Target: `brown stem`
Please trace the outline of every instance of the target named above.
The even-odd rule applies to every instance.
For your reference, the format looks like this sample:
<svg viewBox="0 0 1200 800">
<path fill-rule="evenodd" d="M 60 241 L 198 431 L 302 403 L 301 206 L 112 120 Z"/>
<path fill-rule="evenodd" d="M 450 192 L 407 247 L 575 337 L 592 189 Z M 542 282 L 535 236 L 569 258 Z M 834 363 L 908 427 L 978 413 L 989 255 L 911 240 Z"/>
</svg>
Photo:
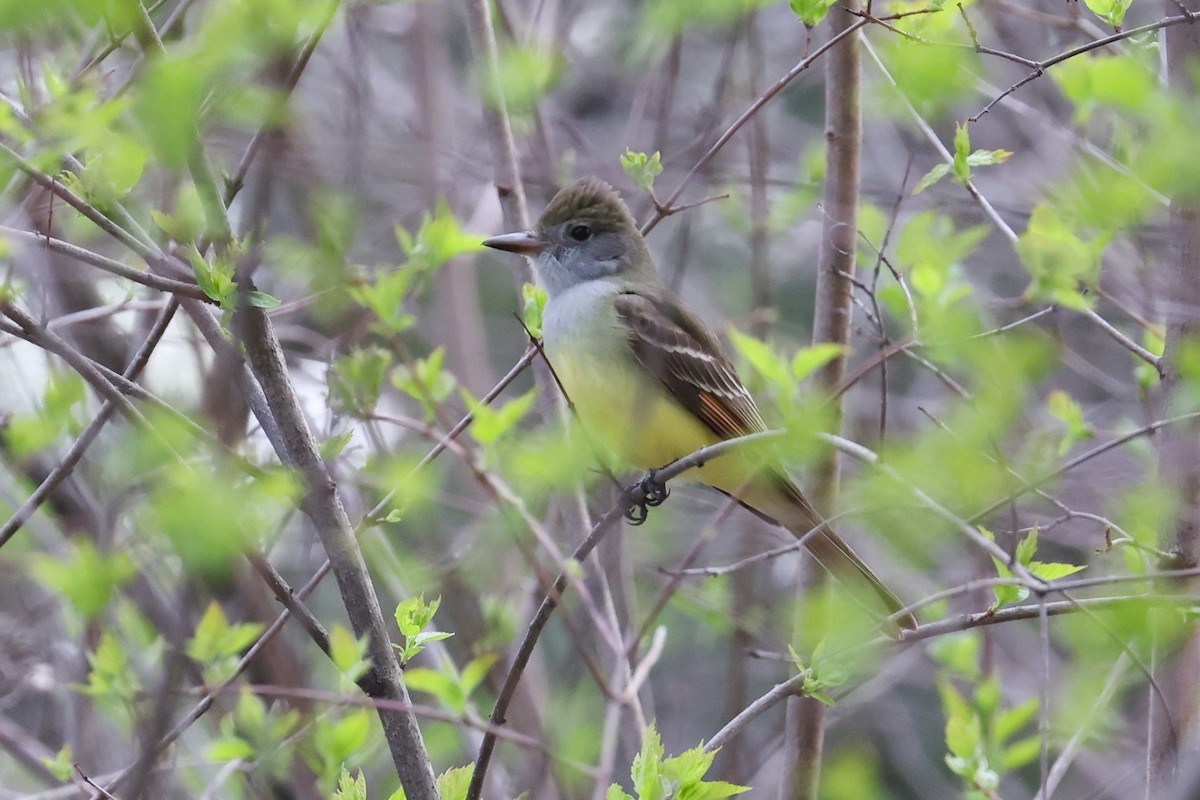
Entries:
<svg viewBox="0 0 1200 800">
<path fill-rule="evenodd" d="M 859 21 L 843 10 L 856 11 L 857 1 L 849 0 L 844 7 L 833 8 L 828 18 L 832 41 L 845 37 L 826 59 L 825 86 L 825 137 L 826 149 L 822 207 L 824 212 L 816 288 L 813 342 L 846 345 L 849 339 L 857 230 L 859 175 L 862 128 L 860 101 L 860 56 L 856 37 L 852 35 Z M 788 700 L 781 797 L 793 800 L 815 800 L 819 787 L 824 738 L 824 705 L 813 698 L 794 697 Z M 833 451 L 819 466 L 814 488 L 819 507 L 831 508 L 838 491 L 839 460 Z M 834 392 L 844 377 L 846 359 L 842 354 L 825 365 L 816 377 L 827 392 Z M 809 569 L 806 583 L 813 584 L 824 579 L 819 569 Z M 834 400 L 835 414 L 841 419 L 841 399 Z"/>
<path fill-rule="evenodd" d="M 261 387 L 282 438 L 281 460 L 298 471 L 307 493 L 302 507 L 312 522 L 328 556 L 355 634 L 368 637 L 368 654 L 372 666 L 359 682 L 370 697 L 410 703 L 375 591 L 336 485 L 327 472 L 293 389 L 279 343 L 264 310 L 244 303 L 236 315 L 234 326 L 245 348 L 247 361 Z M 433 770 L 414 714 L 402 708 L 390 707 L 378 711 L 397 773 L 409 799 L 438 798 Z"/>
</svg>

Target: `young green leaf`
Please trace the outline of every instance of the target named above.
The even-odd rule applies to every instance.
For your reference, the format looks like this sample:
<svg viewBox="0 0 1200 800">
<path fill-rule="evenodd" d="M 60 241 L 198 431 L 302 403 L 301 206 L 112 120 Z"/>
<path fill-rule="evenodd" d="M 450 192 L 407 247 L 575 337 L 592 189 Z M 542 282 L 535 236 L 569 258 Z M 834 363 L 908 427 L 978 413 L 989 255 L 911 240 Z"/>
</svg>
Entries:
<svg viewBox="0 0 1200 800">
<path fill-rule="evenodd" d="M 1056 390 L 1051 392 L 1047 399 L 1047 407 L 1051 415 L 1064 424 L 1066 429 L 1057 452 L 1060 457 L 1066 454 L 1072 446 L 1080 442 L 1089 440 L 1094 437 L 1094 428 L 1086 421 L 1082 407 L 1079 403 L 1066 392 L 1062 390 Z"/>
<path fill-rule="evenodd" d="M 1119 30 L 1127 12 L 1133 0 L 1085 0 L 1086 6 L 1095 14 L 1107 24 Z"/>
<path fill-rule="evenodd" d="M 354 776 L 343 766 L 335 789 L 331 796 L 331 800 L 368 800 L 365 776 L 360 769 Z"/>
<path fill-rule="evenodd" d="M 802 348 L 794 355 L 790 365 L 792 376 L 796 381 L 802 381 L 841 355 L 848 353 L 849 349 L 846 345 L 830 343 L 822 343 Z"/>
<path fill-rule="evenodd" d="M 330 658 L 335 666 L 350 680 L 355 680 L 363 674 L 370 664 L 367 654 L 367 643 L 366 638 L 356 638 L 350 630 L 341 625 L 334 625 L 330 631 Z"/>
<path fill-rule="evenodd" d="M 400 602 L 395 609 L 395 618 L 403 639 L 403 644 L 395 647 L 401 651 L 401 661 L 405 664 L 422 651 L 427 643 L 446 639 L 453 635 L 452 633 L 436 631 L 425 631 L 424 628 L 430 623 L 440 604 L 440 597 L 426 605 L 423 594 Z"/>
<path fill-rule="evenodd" d="M 548 301 L 548 295 L 545 289 L 533 283 L 525 283 L 522 288 L 522 293 L 524 301 L 523 314 L 523 323 L 533 337 L 542 338 L 542 321 L 546 305 Z"/>
<path fill-rule="evenodd" d="M 776 353 L 765 341 L 731 328 L 729 331 L 730 341 L 734 348 L 750 365 L 753 369 L 769 383 L 777 387 L 788 387 L 791 383 L 791 369 L 787 362 Z"/>
<path fill-rule="evenodd" d="M 625 152 L 620 158 L 621 166 L 639 188 L 651 193 L 656 178 L 663 170 L 659 150 L 648 156 L 645 152 L 636 152 L 627 148 Z"/>
<path fill-rule="evenodd" d="M 427 420 L 433 420 L 438 405 L 452 393 L 457 383 L 453 374 L 444 368 L 445 354 L 444 348 L 438 347 L 425 358 L 418 358 L 410 365 L 402 365 L 396 368 L 392 375 L 392 381 L 395 386 L 421 403 Z"/>
<path fill-rule="evenodd" d="M 1105 244 L 1102 238 L 1087 243 L 1075 233 L 1062 217 L 1045 204 L 1034 207 L 1026 231 L 1020 235 L 1016 247 L 1017 252 L 1033 280 L 1027 294 L 1078 310 L 1089 309 L 1094 303 L 1092 289 L 1098 277 L 1101 253 Z"/>
<path fill-rule="evenodd" d="M 790 8 L 800 21 L 808 28 L 813 28 L 822 22 L 827 15 L 829 10 L 835 4 L 835 0 L 789 0 Z"/>
<path fill-rule="evenodd" d="M 956 124 L 956 131 L 954 139 L 954 146 L 953 168 L 956 176 L 961 183 L 967 183 L 971 177 L 971 171 L 967 159 L 970 153 L 970 140 L 967 123 Z"/>
<path fill-rule="evenodd" d="M 137 567 L 127 552 L 99 553 L 90 539 L 76 537 L 73 541 L 69 554 L 55 557 L 36 555 L 32 563 L 33 574 L 46 585 L 63 596 L 87 621 L 106 609 L 115 592 L 137 574 Z"/>
<path fill-rule="evenodd" d="M 468 430 L 476 441 L 485 446 L 493 444 L 517 425 L 531 409 L 536 398 L 536 392 L 532 390 L 499 406 L 484 404 L 472 397 L 466 390 L 461 390 L 462 398 L 474 417 L 474 421 Z"/>
</svg>

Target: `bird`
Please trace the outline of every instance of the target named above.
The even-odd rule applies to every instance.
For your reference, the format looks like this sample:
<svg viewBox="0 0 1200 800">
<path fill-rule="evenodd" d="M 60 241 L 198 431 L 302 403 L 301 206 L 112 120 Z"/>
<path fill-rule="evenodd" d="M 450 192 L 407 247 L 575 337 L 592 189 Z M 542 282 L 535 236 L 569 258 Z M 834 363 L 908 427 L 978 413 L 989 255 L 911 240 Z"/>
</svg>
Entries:
<svg viewBox="0 0 1200 800">
<path fill-rule="evenodd" d="M 487 238 L 484 246 L 528 257 L 548 297 L 542 319 L 543 351 L 586 433 L 628 467 L 646 470 L 658 469 L 705 446 L 768 429 L 759 409 L 709 325 L 662 281 L 646 243 L 623 199 L 606 181 L 587 177 L 556 193 L 534 229 Z M 918 622 L 894 593 L 826 522 L 775 458 L 764 461 L 761 449 L 736 448 L 685 474 L 736 499 L 742 505 L 800 538 L 815 560 L 864 599 L 870 609 L 892 618 L 892 625 L 911 630 Z"/>
</svg>

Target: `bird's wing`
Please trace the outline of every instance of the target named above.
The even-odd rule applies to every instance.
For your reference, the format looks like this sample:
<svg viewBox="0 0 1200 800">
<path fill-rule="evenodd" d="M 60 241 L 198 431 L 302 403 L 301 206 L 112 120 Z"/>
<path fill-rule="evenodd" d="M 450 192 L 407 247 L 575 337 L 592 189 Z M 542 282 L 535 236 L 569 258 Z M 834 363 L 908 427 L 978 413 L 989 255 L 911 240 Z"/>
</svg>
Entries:
<svg viewBox="0 0 1200 800">
<path fill-rule="evenodd" d="M 767 429 L 753 399 L 740 380 L 715 336 L 698 316 L 674 297 L 625 291 L 616 295 L 614 302 L 617 312 L 627 329 L 628 342 L 639 361 L 658 378 L 683 406 L 701 420 L 722 440 Z"/>
</svg>

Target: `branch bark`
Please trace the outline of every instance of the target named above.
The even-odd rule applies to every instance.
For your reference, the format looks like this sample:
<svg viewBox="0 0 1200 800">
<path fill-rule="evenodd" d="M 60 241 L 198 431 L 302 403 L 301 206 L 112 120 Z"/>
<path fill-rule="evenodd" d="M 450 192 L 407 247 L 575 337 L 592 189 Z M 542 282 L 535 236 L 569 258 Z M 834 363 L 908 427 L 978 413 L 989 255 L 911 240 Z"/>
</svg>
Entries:
<svg viewBox="0 0 1200 800">
<path fill-rule="evenodd" d="M 1146 796 L 1156 796 L 1174 779 L 1179 763 L 1184 763 L 1183 752 L 1194 747 L 1195 737 L 1190 735 L 1197 718 L 1197 699 L 1200 687 L 1200 636 L 1193 630 L 1181 648 L 1169 657 L 1161 656 L 1154 661 L 1161 666 L 1165 706 L 1150 697 Z M 1165 351 L 1160 367 L 1163 378 L 1163 402 L 1169 405 L 1176 397 L 1179 380 L 1177 358 L 1181 348 L 1200 346 L 1200 207 L 1193 194 L 1171 197 L 1169 232 L 1172 247 L 1164 290 L 1169 299 Z M 1200 565 L 1200 426 L 1193 422 L 1176 430 L 1172 436 L 1162 438 L 1159 448 L 1159 472 L 1175 503 L 1176 523 L 1170 539 L 1162 547 L 1172 554 L 1172 567 L 1187 569 Z M 1165 30 L 1168 83 L 1172 90 L 1192 102 L 1200 89 L 1195 71 L 1200 59 L 1200 27 L 1193 25 L 1176 25 Z M 1179 9 L 1195 12 L 1200 6 L 1197 0 L 1166 0 L 1168 12 Z M 1194 578 L 1177 588 L 1183 594 L 1194 588 Z"/>
<path fill-rule="evenodd" d="M 372 666 L 359 682 L 370 697 L 398 702 L 377 708 L 397 773 L 408 797 L 412 800 L 438 798 L 433 771 L 390 640 L 378 600 L 356 538 L 335 483 L 330 478 L 294 392 L 279 343 L 264 310 L 244 303 L 235 317 L 235 329 L 245 348 L 247 361 L 264 394 L 282 437 L 281 459 L 300 473 L 306 495 L 302 507 L 312 522 L 328 556 L 355 635 L 368 637 L 368 654 Z"/>
<path fill-rule="evenodd" d="M 856 22 L 851 12 L 858 10 L 857 0 L 847 0 L 846 4 L 830 10 L 829 18 L 831 38 L 845 37 L 826 59 L 825 86 L 825 178 L 823 188 L 823 221 L 816 289 L 813 342 L 845 345 L 849 340 L 852 284 L 857 236 L 857 214 L 862 126 L 859 96 L 860 60 L 857 37 L 849 35 Z M 809 697 L 790 697 L 787 705 L 783 776 L 780 796 L 786 800 L 815 800 L 818 793 L 824 738 L 824 704 Z M 830 509 L 838 490 L 839 461 L 835 451 L 819 467 L 814 486 L 818 507 Z M 817 376 L 823 388 L 832 395 L 843 380 L 846 360 L 840 356 L 830 361 Z M 826 578 L 806 560 L 809 586 Z M 840 418 L 841 396 L 832 401 Z"/>
</svg>

